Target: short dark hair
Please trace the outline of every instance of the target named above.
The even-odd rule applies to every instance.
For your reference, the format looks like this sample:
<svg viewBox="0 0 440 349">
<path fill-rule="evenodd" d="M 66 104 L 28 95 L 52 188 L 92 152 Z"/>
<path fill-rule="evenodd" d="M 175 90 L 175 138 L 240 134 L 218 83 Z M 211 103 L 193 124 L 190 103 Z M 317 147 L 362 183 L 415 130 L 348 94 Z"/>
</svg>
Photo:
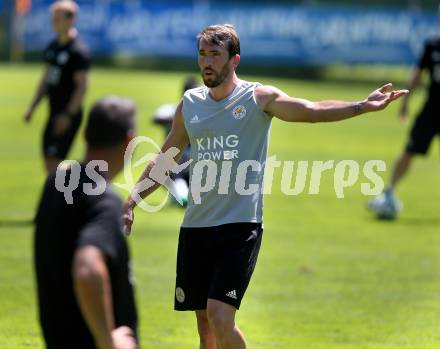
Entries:
<svg viewBox="0 0 440 349">
<path fill-rule="evenodd" d="M 88 145 L 92 147 L 109 147 L 117 145 L 125 140 L 129 132 L 135 130 L 135 121 L 136 107 L 133 101 L 128 99 L 114 96 L 108 96 L 97 101 L 93 106 L 90 112 L 85 132 L 85 138 Z"/>
<path fill-rule="evenodd" d="M 230 58 L 237 54 L 240 54 L 240 42 L 238 34 L 234 26 L 230 24 L 219 24 L 215 25 L 211 25 L 202 30 L 197 36 L 197 45 L 199 49 L 201 39 L 204 40 L 211 44 L 222 46 L 226 45 Z"/>
</svg>

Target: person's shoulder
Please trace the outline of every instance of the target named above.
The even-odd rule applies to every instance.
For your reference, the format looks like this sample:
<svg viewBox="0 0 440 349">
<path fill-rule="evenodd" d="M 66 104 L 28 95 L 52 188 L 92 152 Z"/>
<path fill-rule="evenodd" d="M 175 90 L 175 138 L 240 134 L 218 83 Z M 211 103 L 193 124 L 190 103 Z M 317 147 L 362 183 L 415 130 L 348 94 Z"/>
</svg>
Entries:
<svg viewBox="0 0 440 349">
<path fill-rule="evenodd" d="M 269 103 L 273 102 L 274 100 L 280 96 L 288 96 L 283 91 L 274 86 L 268 85 L 263 85 L 259 84 L 259 85 L 255 87 L 254 96 L 255 101 L 258 106 L 264 110 L 265 110 Z"/>
<path fill-rule="evenodd" d="M 54 50 L 58 47 L 58 43 L 56 39 L 57 38 L 53 38 L 46 46 L 44 50 L 44 52 L 46 52 Z"/>
<path fill-rule="evenodd" d="M 53 37 L 49 42 L 47 45 L 47 48 L 53 48 L 58 46 L 58 42 L 56 37 Z"/>
<path fill-rule="evenodd" d="M 54 222 L 62 217 L 64 217 L 70 212 L 78 210 L 81 206 L 83 202 L 81 192 L 77 189 L 69 190 L 66 184 L 66 178 L 69 178 L 69 183 L 72 179 L 71 173 L 70 169 L 66 169 L 65 176 L 58 175 L 55 173 L 51 174 L 46 178 L 35 217 L 35 222 L 38 224 L 51 221 Z"/>
<path fill-rule="evenodd" d="M 104 193 L 109 201 L 116 206 L 118 206 L 118 207 L 122 205 L 122 201 L 119 194 L 118 194 L 113 186 L 110 182 L 106 182 L 107 184 L 106 189 Z"/>
<path fill-rule="evenodd" d="M 121 199 L 119 195 L 112 186 L 110 182 L 106 181 L 101 185 L 105 185 L 105 190 L 101 194 L 97 195 L 89 195 L 85 194 L 89 203 L 89 205 L 101 211 L 101 210 L 110 211 L 107 213 L 116 213 L 122 211 L 122 203 Z"/>
<path fill-rule="evenodd" d="M 266 93 L 266 88 L 261 83 L 257 82 L 250 81 L 240 80 L 239 93 L 250 93 L 255 96 L 258 94 Z"/>
<path fill-rule="evenodd" d="M 91 58 L 90 53 L 85 43 L 77 36 L 69 46 L 69 53 L 72 58 L 72 63 L 74 67 L 78 70 L 86 70 L 90 69 L 91 62 Z"/>
<path fill-rule="evenodd" d="M 185 90 L 185 95 L 194 94 L 198 94 L 202 93 L 207 89 L 206 86 L 200 86 L 198 87 L 197 87 L 190 89 L 186 91 Z"/>
<path fill-rule="evenodd" d="M 254 85 L 255 91 L 255 95 L 259 97 L 264 97 L 277 95 L 281 93 L 281 91 L 277 88 L 273 86 L 269 85 L 264 85 L 257 83 L 259 84 Z"/>
<path fill-rule="evenodd" d="M 440 47 L 440 36 L 438 35 L 429 38 L 425 40 L 425 47 Z"/>
<path fill-rule="evenodd" d="M 87 45 L 81 38 L 81 37 L 77 36 L 73 41 L 71 47 L 72 52 L 79 54 L 83 56 L 89 57 L 90 55 L 89 47 Z"/>
</svg>

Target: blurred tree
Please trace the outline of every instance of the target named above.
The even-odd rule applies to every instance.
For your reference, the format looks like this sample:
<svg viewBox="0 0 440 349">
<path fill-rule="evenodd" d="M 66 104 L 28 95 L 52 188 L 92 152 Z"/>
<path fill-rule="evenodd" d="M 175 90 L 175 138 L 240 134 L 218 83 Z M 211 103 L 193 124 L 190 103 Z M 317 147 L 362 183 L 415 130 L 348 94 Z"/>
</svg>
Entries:
<svg viewBox="0 0 440 349">
<path fill-rule="evenodd" d="M 27 14 L 31 9 L 32 4 L 32 0 L 16 0 L 15 5 L 15 11 L 18 15 L 23 16 Z"/>
</svg>

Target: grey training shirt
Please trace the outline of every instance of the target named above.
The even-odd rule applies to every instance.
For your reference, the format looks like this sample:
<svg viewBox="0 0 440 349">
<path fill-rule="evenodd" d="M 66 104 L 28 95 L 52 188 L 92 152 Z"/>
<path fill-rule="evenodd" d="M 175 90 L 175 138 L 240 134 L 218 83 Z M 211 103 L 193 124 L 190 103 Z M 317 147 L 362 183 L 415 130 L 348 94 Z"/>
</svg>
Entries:
<svg viewBox="0 0 440 349">
<path fill-rule="evenodd" d="M 261 84 L 244 81 L 240 81 L 232 93 L 222 101 L 215 101 L 209 94 L 209 89 L 205 86 L 189 90 L 184 94 L 182 112 L 186 129 L 190 140 L 191 148 L 190 191 L 188 206 L 182 225 L 184 227 L 206 227 L 239 222 L 262 222 L 263 200 L 262 189 L 265 163 L 267 154 L 271 117 L 267 114 L 257 105 L 255 97 L 255 88 Z"/>
</svg>

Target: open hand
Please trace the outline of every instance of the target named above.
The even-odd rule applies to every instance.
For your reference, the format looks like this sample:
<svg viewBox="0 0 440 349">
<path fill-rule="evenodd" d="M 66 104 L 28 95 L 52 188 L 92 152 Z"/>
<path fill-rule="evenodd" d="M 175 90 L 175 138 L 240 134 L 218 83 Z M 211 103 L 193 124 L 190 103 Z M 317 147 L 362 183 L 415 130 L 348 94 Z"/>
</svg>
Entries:
<svg viewBox="0 0 440 349">
<path fill-rule="evenodd" d="M 111 334 L 112 338 L 113 346 L 114 349 L 137 349 L 136 339 L 135 339 L 133 331 L 130 327 L 126 326 L 122 326 L 113 330 Z"/>
<path fill-rule="evenodd" d="M 123 211 L 123 215 L 122 217 L 124 229 L 124 233 L 128 236 L 131 232 L 131 228 L 134 220 L 134 214 L 133 210 L 134 210 L 133 206 L 130 200 L 129 200 L 124 204 Z"/>
<path fill-rule="evenodd" d="M 368 111 L 375 111 L 385 109 L 388 105 L 388 104 L 402 96 L 406 95 L 410 92 L 407 90 L 392 90 L 392 85 L 393 84 L 389 83 L 385 85 L 374 91 L 370 94 L 365 102 Z"/>
</svg>

